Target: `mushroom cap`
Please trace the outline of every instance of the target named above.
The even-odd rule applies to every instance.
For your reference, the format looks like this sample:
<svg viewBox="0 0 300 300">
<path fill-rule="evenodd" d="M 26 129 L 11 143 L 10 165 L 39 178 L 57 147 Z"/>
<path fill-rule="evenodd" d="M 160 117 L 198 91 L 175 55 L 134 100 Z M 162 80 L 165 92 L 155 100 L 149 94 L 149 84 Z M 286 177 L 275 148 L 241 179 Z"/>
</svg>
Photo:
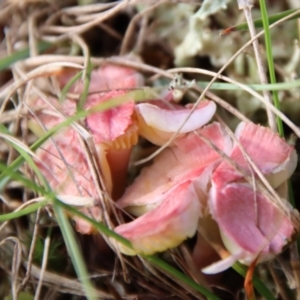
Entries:
<svg viewBox="0 0 300 300">
<path fill-rule="evenodd" d="M 195 233 L 197 229 L 198 220 L 201 213 L 201 206 L 196 189 L 192 181 L 187 181 L 176 186 L 169 191 L 161 204 L 151 211 L 129 223 L 121 225 L 115 228 L 115 232 L 128 239 L 132 244 L 134 251 L 120 244 L 119 245 L 121 252 L 130 255 L 140 254 L 149 255 L 169 249 L 177 246 L 188 237 L 192 237 Z"/>
<path fill-rule="evenodd" d="M 125 134 L 130 125 L 134 123 L 133 117 L 134 111 L 134 101 L 126 101 L 125 103 L 111 108 L 104 111 L 95 112 L 90 114 L 85 121 L 88 128 L 92 134 L 94 138 L 95 144 L 113 142 L 119 137 Z M 120 96 L 124 95 L 126 91 L 118 90 L 108 92 L 104 93 L 99 93 L 88 96 L 84 108 L 86 109 L 90 109 L 102 103 L 110 101 L 110 99 Z M 137 135 L 137 126 L 135 134 Z"/>
<path fill-rule="evenodd" d="M 177 130 L 179 134 L 190 132 L 200 128 L 211 120 L 216 110 L 216 106 L 214 102 L 205 100 L 200 103 L 191 115 L 192 107 L 178 108 L 179 106 L 167 108 L 166 105 L 164 108 L 148 103 L 141 103 L 136 105 L 136 113 L 139 126 L 140 134 L 153 143 L 157 145 L 162 145 L 168 141 Z M 183 123 L 185 125 L 179 130 Z"/>
<path fill-rule="evenodd" d="M 146 212 L 153 209 L 163 201 L 166 193 L 173 187 L 187 180 L 195 181 L 196 188 L 200 189 L 207 194 L 211 174 L 216 164 L 220 163 L 221 156 L 209 146 L 195 133 L 190 133 L 180 138 L 175 140 L 174 145 L 166 149 L 156 157 L 152 165 L 143 169 L 132 185 L 128 187 L 124 195 L 116 202 L 120 208 L 124 208 L 133 214 L 137 216 L 141 215 Z M 199 130 L 204 137 L 209 138 L 219 148 L 229 154 L 232 144 L 226 133 L 221 127 L 219 123 L 214 123 Z M 206 202 L 206 196 L 200 201 Z"/>
<path fill-rule="evenodd" d="M 144 79 L 142 75 L 135 70 L 130 68 L 109 64 L 105 64 L 93 70 L 91 74 L 89 89 L 89 93 L 96 93 L 106 91 L 122 89 L 128 89 L 133 88 L 140 87 L 144 85 Z M 68 70 L 60 75 L 58 79 L 61 87 L 64 87 L 72 78 L 75 74 L 74 70 Z M 80 94 L 84 91 L 84 84 L 82 80 L 79 80 L 73 84 L 69 91 L 70 92 Z"/>
<path fill-rule="evenodd" d="M 236 129 L 235 134 L 239 142 L 249 156 L 259 169 L 267 178 L 274 188 L 278 187 L 283 182 L 291 176 L 295 169 L 297 164 L 297 156 L 293 147 L 289 145 L 276 133 L 275 133 L 268 128 L 254 124 L 250 122 L 241 122 Z M 214 173 L 213 178 L 214 182 L 218 185 L 223 185 L 227 182 L 231 182 L 243 179 L 243 175 L 236 170 L 225 160 L 217 169 Z M 235 144 L 229 157 L 248 173 L 249 175 L 253 173 L 250 166 L 238 144 Z"/>
<path fill-rule="evenodd" d="M 258 258 L 258 262 L 267 260 L 280 253 L 294 232 L 294 226 L 289 216 L 273 202 L 260 192 L 255 190 L 255 186 L 245 182 L 244 177 L 225 160 L 214 171 L 212 177 L 212 185 L 208 199 L 211 215 L 218 224 L 223 242 L 231 255 L 222 261 L 204 269 L 204 273 L 214 273 L 219 272 L 229 267 L 238 260 L 245 264 L 249 265 Z M 275 187 L 291 176 L 296 166 L 297 160 L 294 149 L 275 133 L 269 129 L 252 123 L 242 122 L 237 128 L 235 134 L 239 142 L 254 163 L 271 183 Z M 240 147 L 236 142 L 229 157 L 235 162 L 249 175 L 253 173 L 249 164 L 241 151 Z"/>
<path fill-rule="evenodd" d="M 36 163 L 50 186 L 58 194 L 73 196 L 76 200 L 78 206 L 81 198 L 89 197 L 94 198 L 94 203 L 99 198 L 91 172 L 84 152 L 79 139 L 78 133 L 73 128 L 67 128 L 56 135 L 50 140 L 46 141 L 37 151 L 36 155 L 40 158 Z M 79 218 L 75 217 L 76 225 L 78 231 L 84 234 L 89 234 L 93 232 L 93 227 L 87 222 L 81 219 L 78 223 Z M 97 207 L 93 207 L 88 209 L 83 209 L 81 210 L 97 220 L 100 220 L 100 209 Z"/>
<path fill-rule="evenodd" d="M 291 238 L 294 231 L 294 226 L 289 216 L 288 216 L 270 200 L 261 193 L 257 192 L 250 184 L 244 183 L 228 183 L 222 187 L 218 186 L 213 183 L 209 196 L 210 211 L 214 219 L 218 224 L 223 242 L 230 253 L 238 258 L 243 264 L 250 265 L 259 256 L 258 262 L 268 260 L 281 252 L 283 248 Z"/>
</svg>

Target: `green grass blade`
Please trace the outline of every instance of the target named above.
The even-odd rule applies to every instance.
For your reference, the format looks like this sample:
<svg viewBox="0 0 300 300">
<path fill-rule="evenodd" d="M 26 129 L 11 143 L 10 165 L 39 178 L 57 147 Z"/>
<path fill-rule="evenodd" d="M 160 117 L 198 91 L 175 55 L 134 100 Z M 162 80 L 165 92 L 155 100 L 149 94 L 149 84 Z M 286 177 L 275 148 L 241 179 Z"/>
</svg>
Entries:
<svg viewBox="0 0 300 300">
<path fill-rule="evenodd" d="M 280 20 L 297 11 L 299 9 L 290 9 L 292 10 L 287 10 L 283 12 L 278 13 L 271 16 L 268 16 L 268 22 L 270 25 Z M 228 28 L 223 31 L 222 34 L 227 34 L 233 31 L 237 31 L 240 30 L 240 31 L 244 30 L 248 30 L 248 26 L 247 23 L 243 23 Z M 264 20 L 261 18 L 262 19 L 258 19 L 254 20 L 254 24 L 255 28 L 262 28 Z M 299 14 L 297 14 L 289 19 L 290 20 L 296 19 L 300 17 L 300 11 Z"/>
<path fill-rule="evenodd" d="M 12 54 L 0 59 L 0 71 L 1 71 L 8 68 L 11 65 L 17 62 L 18 61 L 28 58 L 30 54 L 30 52 L 29 48 L 26 48 L 15 52 Z M 38 43 L 38 51 L 41 52 L 42 52 L 50 48 L 53 44 L 46 42 L 43 41 Z"/>
<path fill-rule="evenodd" d="M 37 211 L 40 208 L 45 206 L 49 204 L 49 202 L 48 200 L 44 200 L 44 201 L 37 202 L 26 207 L 21 209 L 21 210 L 10 213 L 0 215 L 0 222 L 3 222 L 15 219 L 32 213 Z"/>
<path fill-rule="evenodd" d="M 73 230 L 62 208 L 54 201 L 53 206 L 54 211 L 58 222 L 65 242 L 72 262 L 78 277 L 81 282 L 87 298 L 89 300 L 98 299 L 93 292 L 93 287 L 91 282 L 89 278 L 89 275 L 84 262 L 82 255 L 79 250 L 79 247 L 76 241 Z"/>
<path fill-rule="evenodd" d="M 272 47 L 268 19 L 268 15 L 266 5 L 264 0 L 259 0 L 262 17 L 265 34 L 266 54 L 267 52 L 268 67 L 271 84 L 276 84 L 276 80 L 274 63 L 273 60 Z M 295 207 L 294 194 L 290 181 L 289 179 L 288 181 L 288 185 L 289 199 L 292 205 Z M 280 136 L 284 137 L 284 132 L 282 120 L 277 116 L 276 115 L 277 126 Z M 279 99 L 277 91 L 274 90 L 272 94 L 273 96 L 274 106 L 279 110 L 280 110 L 280 106 Z M 300 243 L 300 239 L 298 236 L 297 241 L 298 246 Z"/>
<path fill-rule="evenodd" d="M 10 170 L 5 164 L 1 163 L 0 164 L 1 177 L 4 173 L 5 175 L 6 176 L 11 178 L 9 179 L 12 179 L 21 183 L 26 187 L 38 193 L 43 193 L 45 189 L 42 187 L 37 185 L 31 180 L 25 177 L 20 173 L 19 172 L 14 170 Z"/>
<path fill-rule="evenodd" d="M 273 60 L 272 47 L 270 33 L 269 24 L 269 20 L 265 2 L 264 0 L 259 0 L 262 17 L 263 24 L 266 49 L 268 64 L 268 65 L 270 80 L 272 84 L 276 84 L 276 80 L 274 64 Z M 284 135 L 282 120 L 277 116 L 276 117 L 277 125 L 279 133 L 283 138 Z M 277 91 L 273 91 L 273 99 L 275 107 L 279 110 L 280 110 L 279 98 L 278 95 Z"/>
<path fill-rule="evenodd" d="M 83 109 L 84 105 L 89 94 L 89 90 L 91 78 L 92 66 L 90 59 L 89 57 L 89 62 L 87 68 L 86 77 L 84 83 L 84 88 L 79 101 L 78 103 L 77 110 L 79 111 Z"/>
<path fill-rule="evenodd" d="M 80 71 L 72 77 L 64 87 L 61 91 L 61 94 L 58 101 L 61 103 L 66 97 L 66 96 L 70 89 L 74 84 L 74 83 L 80 79 L 82 75 L 83 71 Z"/>
<path fill-rule="evenodd" d="M 92 225 L 98 230 L 102 233 L 109 237 L 113 238 L 124 245 L 125 246 L 132 249 L 132 246 L 130 242 L 110 229 L 102 223 L 95 220 L 87 216 L 71 206 L 62 202 L 58 200 L 57 199 L 56 204 L 60 206 L 64 209 L 68 211 L 71 215 L 75 215 L 90 223 Z"/>
<path fill-rule="evenodd" d="M 289 90 L 291 89 L 300 87 L 300 79 L 299 79 L 289 82 L 285 82 L 266 84 L 242 84 L 257 91 L 266 91 L 264 90 L 273 91 Z M 218 82 L 214 82 L 210 87 L 211 90 L 243 90 L 242 88 L 234 84 L 230 83 Z M 211 82 L 207 82 L 199 81 L 198 83 L 197 81 L 197 86 L 203 89 Z"/>
<path fill-rule="evenodd" d="M 17 144 L 12 142 L 13 141 L 6 140 L 23 158 L 34 172 L 40 181 L 41 182 L 46 186 L 46 182 L 44 179 L 44 178 L 39 169 L 33 160 L 31 156 L 27 151 Z M 0 131 L 8 136 L 11 136 L 11 134 L 7 129 L 6 127 L 1 124 L 0 127 Z"/>
</svg>

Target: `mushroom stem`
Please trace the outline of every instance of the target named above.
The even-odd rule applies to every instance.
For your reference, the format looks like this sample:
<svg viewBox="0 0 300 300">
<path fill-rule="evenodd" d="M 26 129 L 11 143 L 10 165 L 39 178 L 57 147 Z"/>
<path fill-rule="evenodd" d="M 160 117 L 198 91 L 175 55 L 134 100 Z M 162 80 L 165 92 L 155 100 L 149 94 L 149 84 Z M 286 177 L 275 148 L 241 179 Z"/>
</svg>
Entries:
<svg viewBox="0 0 300 300">
<path fill-rule="evenodd" d="M 111 177 L 111 179 L 113 183 L 111 194 L 113 200 L 116 200 L 120 198 L 123 194 L 125 190 L 128 164 L 131 152 L 131 148 L 129 149 L 117 149 L 119 150 L 112 149 L 108 150 L 106 155 L 107 161 L 110 167 Z"/>
</svg>

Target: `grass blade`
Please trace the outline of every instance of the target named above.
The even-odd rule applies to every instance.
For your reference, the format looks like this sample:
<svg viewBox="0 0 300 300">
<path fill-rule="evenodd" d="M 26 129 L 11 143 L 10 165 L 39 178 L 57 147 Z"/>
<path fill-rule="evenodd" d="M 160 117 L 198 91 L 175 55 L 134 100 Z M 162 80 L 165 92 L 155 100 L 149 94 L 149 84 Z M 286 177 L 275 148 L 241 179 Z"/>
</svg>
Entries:
<svg viewBox="0 0 300 300">
<path fill-rule="evenodd" d="M 299 88 L 300 86 L 300 79 L 299 79 L 289 82 L 285 82 L 266 84 L 251 84 L 247 85 L 243 83 L 243 85 L 245 85 L 257 91 L 262 91 L 266 90 L 270 91 L 274 91 L 289 90 L 295 88 Z M 243 90 L 242 88 L 235 85 L 231 83 L 217 82 L 215 82 L 211 84 L 210 89 L 213 90 Z M 197 82 L 197 86 L 203 89 L 211 82 L 198 81 L 200 82 Z"/>
<path fill-rule="evenodd" d="M 54 209 L 56 217 L 58 222 L 71 259 L 76 272 L 78 277 L 81 282 L 87 298 L 89 300 L 97 299 L 93 292 L 93 287 L 89 279 L 89 277 L 84 260 L 79 250 L 79 247 L 76 241 L 73 230 L 62 208 L 54 201 L 53 209 Z"/>
<path fill-rule="evenodd" d="M 28 58 L 30 54 L 30 51 L 28 47 L 27 48 L 17 51 L 12 54 L 0 59 L 0 71 L 1 71 L 8 68 L 11 65 L 17 62 L 18 61 Z M 53 44 L 46 42 L 43 41 L 38 43 L 38 51 L 41 52 L 42 52 L 50 48 Z"/>
<path fill-rule="evenodd" d="M 272 47 L 270 33 L 269 24 L 269 20 L 265 2 L 264 0 L 259 0 L 262 17 L 263 26 L 265 34 L 264 33 L 266 50 L 267 55 L 268 65 L 270 80 L 272 84 L 276 84 L 276 80 L 274 64 L 273 60 Z M 277 116 L 276 118 L 277 126 L 280 135 L 283 137 L 284 135 L 282 120 Z M 279 98 L 278 95 L 277 91 L 274 90 L 272 94 L 275 107 L 280 110 Z"/>
<path fill-rule="evenodd" d="M 297 9 L 290 9 L 292 10 L 287 10 L 283 12 L 278 13 L 267 17 L 269 25 L 270 25 L 280 20 L 297 11 Z M 229 34 L 230 33 L 234 31 L 239 31 L 248 30 L 248 26 L 247 23 L 243 23 L 233 26 L 229 27 L 222 31 L 221 35 Z M 264 27 L 263 24 L 264 20 L 262 18 L 260 19 L 253 20 L 255 28 L 260 28 Z M 296 19 L 300 17 L 300 11 L 299 14 L 297 14 L 288 20 L 291 20 Z"/>
</svg>

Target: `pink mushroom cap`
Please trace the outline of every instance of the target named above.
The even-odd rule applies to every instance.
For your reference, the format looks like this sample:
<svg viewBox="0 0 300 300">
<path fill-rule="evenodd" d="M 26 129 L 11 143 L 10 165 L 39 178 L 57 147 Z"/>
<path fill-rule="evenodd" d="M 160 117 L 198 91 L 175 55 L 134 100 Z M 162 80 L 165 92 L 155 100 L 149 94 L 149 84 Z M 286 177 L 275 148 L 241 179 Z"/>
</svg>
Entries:
<svg viewBox="0 0 300 300">
<path fill-rule="evenodd" d="M 142 75 L 135 70 L 130 68 L 110 64 L 106 64 L 95 69 L 91 73 L 90 84 L 89 89 L 89 93 L 97 93 L 97 92 L 114 90 L 123 89 L 130 89 L 140 87 L 144 85 L 144 79 Z M 72 78 L 76 73 L 72 70 L 65 72 L 59 77 L 59 83 L 61 87 L 64 87 Z M 81 79 L 79 80 L 70 88 L 69 92 L 81 94 L 84 88 L 84 84 Z"/>
<path fill-rule="evenodd" d="M 49 184 L 56 192 L 60 196 L 73 196 L 78 201 L 82 198 L 87 197 L 91 197 L 95 199 L 95 203 L 98 196 L 94 181 L 89 169 L 89 167 L 77 133 L 73 128 L 66 128 L 65 130 L 56 135 L 53 139 L 48 141 L 37 151 L 37 156 L 40 158 L 37 164 Z M 92 233 L 92 226 L 87 222 L 76 217 L 75 218 L 77 230 L 84 234 Z M 101 216 L 101 210 L 96 206 L 88 209 L 82 209 L 83 212 L 90 214 L 94 219 L 99 220 Z"/>
<path fill-rule="evenodd" d="M 264 127 L 248 122 L 241 122 L 236 129 L 235 134 L 238 140 L 246 152 L 259 169 L 266 177 L 272 185 L 275 188 L 291 176 L 295 169 L 297 164 L 297 156 L 294 148 L 286 143 L 278 134 L 273 132 L 268 128 Z M 244 177 L 227 162 L 223 162 L 214 173 L 213 178 L 214 182 L 218 185 L 222 185 L 226 182 L 240 180 Z M 245 158 L 239 145 L 235 144 L 229 157 L 249 174 L 252 174 L 250 165 Z"/>
<path fill-rule="evenodd" d="M 133 214 L 139 216 L 148 211 L 153 209 L 163 201 L 166 193 L 173 187 L 187 180 L 195 181 L 196 188 L 201 190 L 207 194 L 211 174 L 215 165 L 221 162 L 220 155 L 209 146 L 195 133 L 190 133 L 174 141 L 174 145 L 166 149 L 159 155 L 155 159 L 153 163 L 150 167 L 144 168 L 132 185 L 128 187 L 123 196 L 116 202 L 120 208 L 124 208 Z M 218 123 L 214 123 L 199 130 L 202 136 L 209 138 L 219 148 L 229 154 L 232 144 L 226 133 Z M 205 203 L 207 198 L 203 196 L 200 200 Z"/>
<path fill-rule="evenodd" d="M 136 105 L 136 112 L 139 125 L 140 134 L 153 143 L 157 145 L 162 145 L 170 139 L 175 132 L 182 134 L 196 130 L 200 128 L 211 120 L 216 110 L 216 106 L 214 102 L 205 100 L 200 103 L 192 114 L 190 115 L 192 109 L 189 105 L 188 107 L 179 109 L 179 106 L 167 108 L 160 107 L 149 103 L 141 103 Z M 184 124 L 182 128 L 179 130 L 182 124 Z"/>
<path fill-rule="evenodd" d="M 99 198 L 86 156 L 76 130 L 69 126 L 56 134 L 52 139 L 47 141 L 37 153 L 40 159 L 38 163 L 43 174 L 51 186 L 56 192 L 65 196 L 73 196 L 75 200 L 84 197 L 91 197 L 95 199 L 95 204 Z M 105 180 L 108 186 L 108 191 L 112 190 L 112 179 L 121 180 L 126 173 L 131 148 L 138 140 L 138 131 L 134 117 L 134 101 L 127 101 L 117 107 L 97 112 L 93 112 L 85 118 L 86 124 L 91 133 L 97 148 L 101 165 L 104 169 Z M 141 83 L 140 76 L 135 71 L 127 68 L 112 67 L 108 65 L 92 72 L 91 86 L 89 91 L 91 94 L 87 97 L 84 109 L 91 109 L 116 97 L 121 97 L 127 92 L 123 90 L 114 90 L 100 93 L 93 90 L 96 86 L 100 89 L 114 88 L 113 83 L 115 82 L 118 88 L 135 88 Z M 37 116 L 46 129 L 50 129 L 76 113 L 76 104 L 75 100 L 65 99 L 61 104 L 55 99 L 49 97 L 48 102 L 38 99 L 31 105 L 40 107 L 41 111 L 37 112 Z M 90 224 L 81 219 L 74 217 L 78 231 L 82 233 L 90 233 L 94 230 Z M 101 212 L 99 207 L 95 206 L 88 209 L 83 209 L 84 212 L 99 220 Z M 32 119 L 31 127 L 34 132 L 41 134 L 39 124 Z M 81 81 L 74 85 L 79 92 L 83 87 Z M 123 157 L 122 166 L 114 166 L 114 161 L 121 161 L 120 157 Z M 63 80 L 69 81 L 70 78 L 60 77 L 63 86 Z M 119 171 L 116 177 L 111 179 L 115 170 Z M 118 188 L 121 193 L 121 183 L 117 182 Z M 47 161 L 47 165 L 40 163 Z M 129 78 L 123 79 L 129 74 Z M 111 153 L 107 154 L 112 147 Z"/>
<path fill-rule="evenodd" d="M 121 251 L 126 254 L 130 255 L 134 255 L 138 253 L 148 255 L 163 251 L 167 249 L 175 247 L 188 237 L 192 237 L 195 233 L 197 229 L 198 220 L 201 213 L 201 205 L 198 199 L 197 191 L 194 185 L 191 181 L 186 181 L 170 190 L 165 199 L 158 207 L 129 223 L 121 225 L 115 228 L 116 233 L 117 233 L 128 239 L 132 244 L 134 251 L 123 246 L 119 245 Z"/>
<path fill-rule="evenodd" d="M 294 227 L 290 218 L 279 208 L 262 194 L 254 191 L 254 187 L 246 183 L 229 183 L 222 187 L 213 185 L 209 195 L 209 202 L 211 213 L 219 227 L 223 242 L 230 253 L 232 257 L 226 259 L 229 265 L 223 262 L 217 263 L 205 269 L 205 273 L 215 273 L 220 272 L 229 267 L 238 260 L 244 264 L 249 265 L 258 258 L 258 262 L 269 260 L 281 252 L 283 248 L 291 238 L 294 231 Z"/>
<path fill-rule="evenodd" d="M 238 260 L 245 264 L 249 265 L 258 258 L 258 262 L 270 259 L 281 252 L 283 248 L 291 238 L 295 228 L 289 216 L 273 202 L 260 192 L 256 191 L 256 187 L 246 182 L 242 175 L 227 162 L 222 162 L 212 174 L 212 185 L 208 199 L 211 213 L 213 218 L 218 224 L 223 241 L 231 256 L 204 269 L 205 273 L 214 273 L 219 272 L 229 267 Z M 236 136 L 248 155 L 274 187 L 278 187 L 282 182 L 290 177 L 296 167 L 297 159 L 295 150 L 276 134 L 267 128 L 250 123 L 243 122 L 236 128 Z M 240 166 L 247 173 L 251 175 L 251 168 L 237 143 L 230 154 L 230 158 Z"/>
</svg>

